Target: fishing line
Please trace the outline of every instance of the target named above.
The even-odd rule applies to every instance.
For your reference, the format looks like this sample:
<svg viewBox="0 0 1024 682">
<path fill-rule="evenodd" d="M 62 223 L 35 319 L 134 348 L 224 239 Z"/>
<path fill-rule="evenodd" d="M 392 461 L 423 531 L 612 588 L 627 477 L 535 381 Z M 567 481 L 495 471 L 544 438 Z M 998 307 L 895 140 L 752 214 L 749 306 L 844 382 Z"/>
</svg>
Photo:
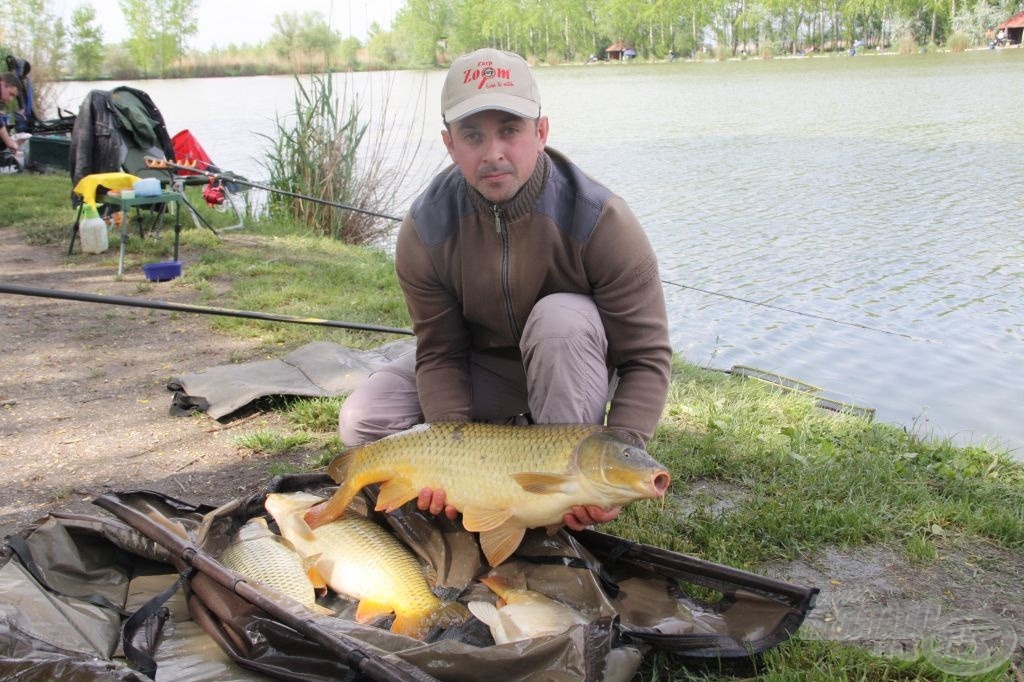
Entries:
<svg viewBox="0 0 1024 682">
<path fill-rule="evenodd" d="M 329 320 L 317 318 L 309 318 L 221 308 L 190 304 L 184 304 L 121 296 L 91 294 L 64 290 L 55 290 L 0 283 L 0 293 L 22 295 L 145 308 L 192 313 L 314 325 L 356 330 L 408 335 L 412 335 L 413 331 L 409 329 Z"/>
<path fill-rule="evenodd" d="M 881 333 L 927 343 L 941 343 L 941 341 L 925 338 L 859 323 L 847 321 L 767 303 L 710 290 L 666 280 L 660 280 L 663 284 L 675 286 L 684 289 L 691 290 L 740 302 L 786 312 L 797 315 Z"/>
</svg>

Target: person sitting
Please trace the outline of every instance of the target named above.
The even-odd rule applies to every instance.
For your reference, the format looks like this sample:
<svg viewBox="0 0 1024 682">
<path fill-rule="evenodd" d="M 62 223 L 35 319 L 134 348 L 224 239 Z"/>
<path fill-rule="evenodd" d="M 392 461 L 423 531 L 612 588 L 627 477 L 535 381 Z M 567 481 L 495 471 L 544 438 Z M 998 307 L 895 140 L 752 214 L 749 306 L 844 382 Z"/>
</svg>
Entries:
<svg viewBox="0 0 1024 682">
<path fill-rule="evenodd" d="M 8 130 L 9 122 L 6 111 L 0 111 L 0 142 L 3 146 L 4 155 L 0 161 L 0 165 L 8 166 L 17 164 L 15 155 L 19 148 Z M 8 71 L 0 74 L 0 102 L 5 110 L 11 101 L 17 101 L 19 89 L 19 78 L 13 73 Z"/>
<path fill-rule="evenodd" d="M 549 119 L 541 114 L 540 90 L 526 62 L 517 54 L 482 48 L 453 61 L 442 89 L 443 141 L 453 164 L 436 176 L 405 216 L 397 239 L 395 266 L 416 336 L 416 349 L 377 370 L 344 401 L 339 416 L 339 435 L 346 446 L 364 444 L 424 421 L 608 424 L 642 445 L 653 436 L 667 397 L 672 357 L 664 296 L 654 252 L 639 222 L 624 201 L 548 146 Z M 619 508 L 577 507 L 564 520 L 571 529 L 615 519 Z M 454 518 L 458 511 L 446 505 L 443 490 L 423 490 L 417 507 Z"/>
</svg>

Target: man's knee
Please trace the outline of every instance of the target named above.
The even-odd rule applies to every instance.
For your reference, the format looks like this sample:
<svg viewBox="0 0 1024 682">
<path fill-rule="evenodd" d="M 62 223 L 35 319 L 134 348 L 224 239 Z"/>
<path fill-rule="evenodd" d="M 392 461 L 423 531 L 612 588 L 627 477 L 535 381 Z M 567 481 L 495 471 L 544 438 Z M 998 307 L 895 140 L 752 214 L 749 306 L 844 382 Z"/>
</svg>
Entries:
<svg viewBox="0 0 1024 682">
<path fill-rule="evenodd" d="M 579 294 L 559 293 L 544 297 L 534 306 L 524 329 L 523 339 L 525 343 L 534 338 L 539 340 L 555 337 L 565 337 L 575 338 L 586 336 L 604 340 L 605 333 L 596 305 L 591 297 Z"/>
<path fill-rule="evenodd" d="M 540 300 L 534 307 L 526 323 L 520 345 L 524 356 L 531 355 L 534 350 L 546 346 L 558 345 L 550 342 L 560 340 L 571 343 L 579 347 L 581 343 L 597 354 L 604 355 L 607 349 L 607 339 L 596 305 L 591 297 L 578 294 L 559 293 L 550 295 Z"/>
<path fill-rule="evenodd" d="M 339 412 L 339 436 L 343 444 L 349 447 L 375 441 L 389 434 L 409 428 L 421 420 L 421 411 L 416 390 L 414 360 L 400 358 L 374 373 L 345 400 Z"/>
</svg>

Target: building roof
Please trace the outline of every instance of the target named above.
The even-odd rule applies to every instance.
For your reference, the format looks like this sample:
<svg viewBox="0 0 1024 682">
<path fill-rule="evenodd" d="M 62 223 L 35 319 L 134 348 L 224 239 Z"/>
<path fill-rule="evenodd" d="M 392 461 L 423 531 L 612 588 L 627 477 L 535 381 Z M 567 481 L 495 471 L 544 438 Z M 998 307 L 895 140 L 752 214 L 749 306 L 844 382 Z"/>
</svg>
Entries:
<svg viewBox="0 0 1024 682">
<path fill-rule="evenodd" d="M 1020 28 L 1024 27 L 1024 12 L 1020 12 L 1007 20 L 998 26 L 997 29 L 1012 28 Z"/>
</svg>

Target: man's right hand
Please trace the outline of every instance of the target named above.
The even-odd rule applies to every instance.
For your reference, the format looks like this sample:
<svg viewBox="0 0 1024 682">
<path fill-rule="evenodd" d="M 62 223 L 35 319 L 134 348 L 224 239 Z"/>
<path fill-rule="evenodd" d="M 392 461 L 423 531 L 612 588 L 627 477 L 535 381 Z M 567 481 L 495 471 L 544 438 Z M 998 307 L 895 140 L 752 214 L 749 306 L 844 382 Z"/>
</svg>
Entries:
<svg viewBox="0 0 1024 682">
<path fill-rule="evenodd" d="M 455 520 L 458 514 L 458 510 L 454 507 L 446 504 L 446 495 L 443 489 L 433 490 L 425 487 L 420 493 L 417 500 L 417 508 L 421 511 L 429 512 L 430 514 L 437 515 L 443 511 L 446 517 L 450 520 Z"/>
</svg>

